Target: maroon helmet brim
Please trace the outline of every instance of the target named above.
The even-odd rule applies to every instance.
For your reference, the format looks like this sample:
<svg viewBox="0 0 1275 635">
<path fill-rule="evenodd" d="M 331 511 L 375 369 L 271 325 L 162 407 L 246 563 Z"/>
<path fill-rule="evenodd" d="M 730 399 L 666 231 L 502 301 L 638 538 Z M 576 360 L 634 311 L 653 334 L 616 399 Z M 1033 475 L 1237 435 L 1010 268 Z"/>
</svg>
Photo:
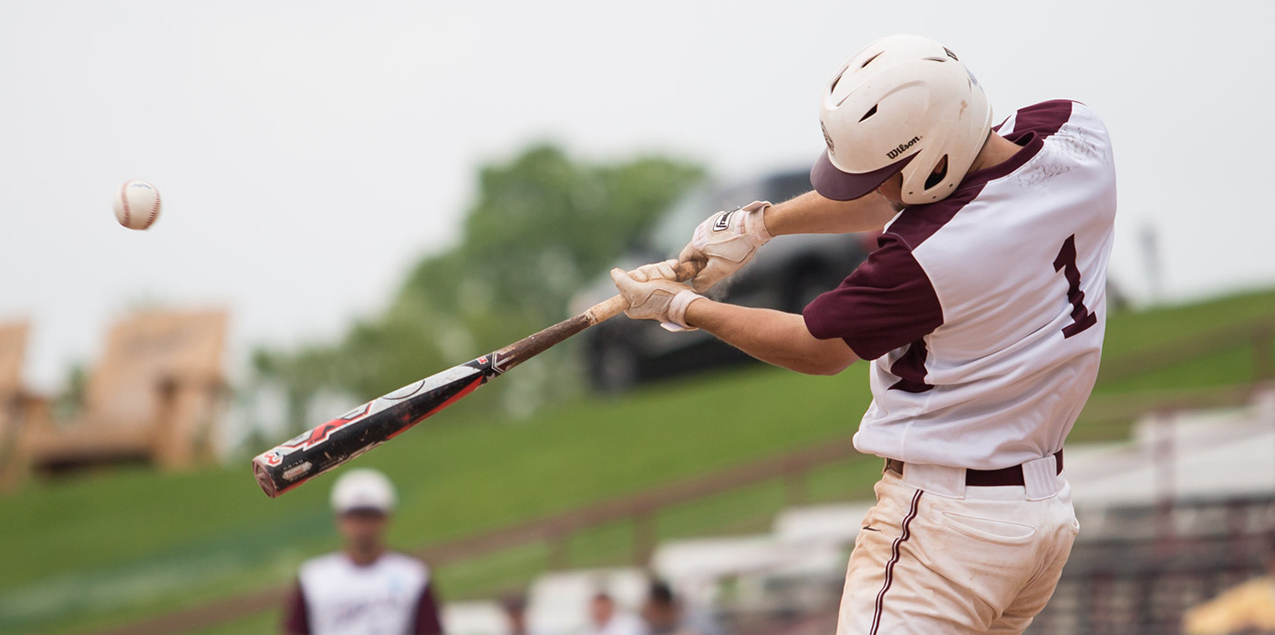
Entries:
<svg viewBox="0 0 1275 635">
<path fill-rule="evenodd" d="M 844 172 L 832 164 L 827 151 L 823 151 L 813 167 L 810 176 L 811 184 L 820 195 L 831 200 L 846 201 L 857 199 L 873 191 L 890 178 L 901 171 L 917 154 L 911 155 L 884 167 L 870 172 L 859 174 Z"/>
</svg>

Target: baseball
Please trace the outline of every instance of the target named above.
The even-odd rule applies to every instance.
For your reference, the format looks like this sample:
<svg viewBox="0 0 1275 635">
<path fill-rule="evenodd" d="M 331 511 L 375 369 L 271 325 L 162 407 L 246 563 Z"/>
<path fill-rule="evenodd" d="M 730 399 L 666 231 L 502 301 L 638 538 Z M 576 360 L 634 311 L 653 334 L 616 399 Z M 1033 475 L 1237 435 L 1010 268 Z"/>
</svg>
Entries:
<svg viewBox="0 0 1275 635">
<path fill-rule="evenodd" d="M 125 182 L 120 188 L 115 197 L 114 204 L 115 215 L 120 224 L 128 228 L 136 230 L 146 230 L 154 224 L 161 212 L 161 197 L 156 187 L 147 181 L 133 179 Z"/>
</svg>

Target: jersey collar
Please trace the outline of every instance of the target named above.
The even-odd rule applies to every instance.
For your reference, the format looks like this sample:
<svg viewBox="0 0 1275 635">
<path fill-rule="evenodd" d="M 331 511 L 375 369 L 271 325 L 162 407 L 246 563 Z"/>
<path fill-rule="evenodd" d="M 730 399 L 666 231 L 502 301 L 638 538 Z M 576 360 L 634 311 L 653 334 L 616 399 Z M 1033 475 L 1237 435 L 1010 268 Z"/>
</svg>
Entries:
<svg viewBox="0 0 1275 635">
<path fill-rule="evenodd" d="M 1034 131 L 1029 130 L 1018 133 L 1011 133 L 1005 136 L 1006 139 L 1023 147 L 1008 159 L 998 164 L 969 174 L 962 181 L 957 190 L 973 187 L 980 187 L 993 180 L 1005 177 L 1020 168 L 1040 152 L 1044 144 L 1044 139 Z"/>
</svg>

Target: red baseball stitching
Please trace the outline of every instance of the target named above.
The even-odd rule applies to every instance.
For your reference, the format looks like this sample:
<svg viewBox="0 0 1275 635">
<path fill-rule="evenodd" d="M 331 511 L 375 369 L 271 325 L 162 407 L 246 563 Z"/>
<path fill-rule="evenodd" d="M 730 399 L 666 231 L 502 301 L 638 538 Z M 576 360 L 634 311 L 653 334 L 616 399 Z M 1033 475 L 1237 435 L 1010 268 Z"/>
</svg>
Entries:
<svg viewBox="0 0 1275 635">
<path fill-rule="evenodd" d="M 156 199 L 150 215 L 144 228 L 147 228 L 155 222 L 160 209 L 160 200 L 161 202 L 160 193 L 152 186 Z"/>
</svg>

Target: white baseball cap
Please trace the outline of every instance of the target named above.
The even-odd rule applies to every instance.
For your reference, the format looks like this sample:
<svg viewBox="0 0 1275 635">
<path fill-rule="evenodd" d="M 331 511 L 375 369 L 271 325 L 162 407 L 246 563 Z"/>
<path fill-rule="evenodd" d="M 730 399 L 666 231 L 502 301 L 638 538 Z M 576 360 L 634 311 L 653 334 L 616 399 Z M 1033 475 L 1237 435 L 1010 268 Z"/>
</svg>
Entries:
<svg viewBox="0 0 1275 635">
<path fill-rule="evenodd" d="M 331 494 L 331 504 L 334 511 L 339 515 L 358 510 L 373 510 L 388 514 L 394 509 L 396 502 L 395 490 L 389 479 L 382 473 L 373 469 L 361 468 L 346 471 L 334 484 Z"/>
</svg>

